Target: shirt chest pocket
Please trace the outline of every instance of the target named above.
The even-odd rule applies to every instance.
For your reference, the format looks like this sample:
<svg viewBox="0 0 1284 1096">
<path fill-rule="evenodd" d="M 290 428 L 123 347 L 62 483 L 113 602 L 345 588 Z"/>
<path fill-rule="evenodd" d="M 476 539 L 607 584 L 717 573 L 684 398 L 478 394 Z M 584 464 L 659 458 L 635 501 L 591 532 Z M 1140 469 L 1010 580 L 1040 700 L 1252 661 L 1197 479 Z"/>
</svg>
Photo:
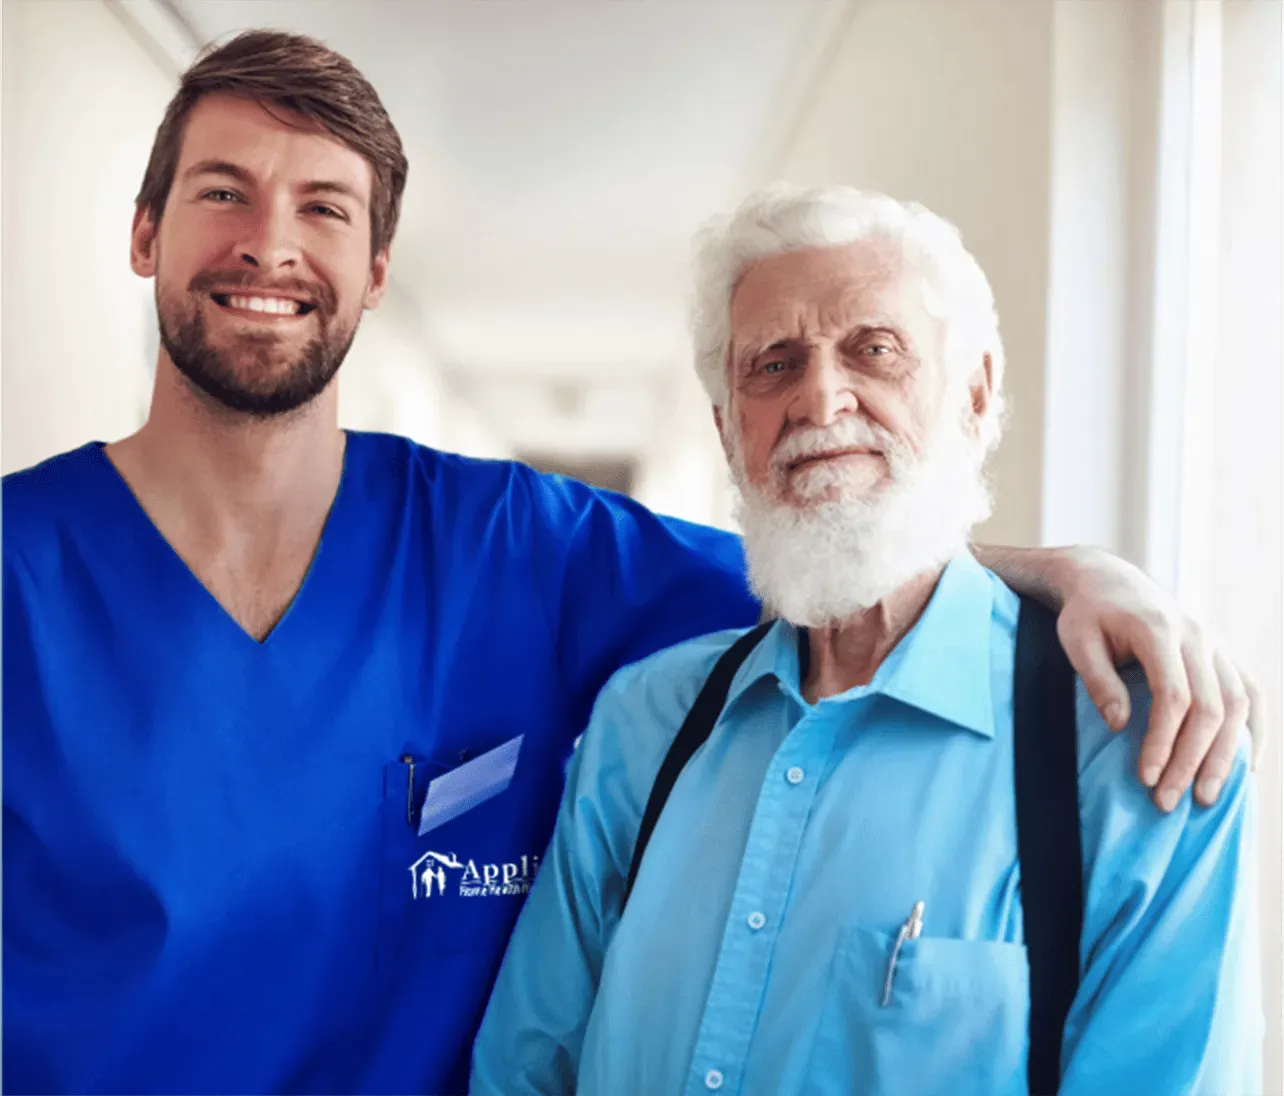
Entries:
<svg viewBox="0 0 1284 1096">
<path fill-rule="evenodd" d="M 386 766 L 382 800 L 377 962 L 381 967 L 428 955 L 437 956 L 482 951 L 499 955 L 532 883 L 547 839 L 546 801 L 551 793 L 536 773 L 518 768 L 510 780 L 480 788 L 442 823 L 419 835 L 420 821 L 427 786 L 436 772 L 419 762 L 413 783 L 408 763 L 403 762 Z"/>
<path fill-rule="evenodd" d="M 895 937 L 860 925 L 847 928 L 839 937 L 804 1092 L 811 1096 L 854 1092 L 910 1096 L 1024 1093 L 1029 1009 L 1026 947 L 1011 943 L 924 937 L 902 943 L 888 982 Z"/>
</svg>

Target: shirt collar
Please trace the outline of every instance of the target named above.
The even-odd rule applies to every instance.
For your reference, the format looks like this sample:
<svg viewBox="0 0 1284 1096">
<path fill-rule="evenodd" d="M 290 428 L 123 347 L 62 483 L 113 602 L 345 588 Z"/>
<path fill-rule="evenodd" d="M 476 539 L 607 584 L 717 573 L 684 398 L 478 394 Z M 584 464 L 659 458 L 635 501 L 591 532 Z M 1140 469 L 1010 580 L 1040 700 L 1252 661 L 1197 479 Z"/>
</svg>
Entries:
<svg viewBox="0 0 1284 1096">
<path fill-rule="evenodd" d="M 839 701 L 879 693 L 990 739 L 995 735 L 990 652 L 994 588 L 992 576 L 967 552 L 962 552 L 947 565 L 921 618 L 883 661 L 870 684 L 857 687 L 833 699 Z M 766 676 L 773 676 L 801 701 L 800 644 L 806 643 L 806 632 L 783 621 L 777 621 L 743 664 L 733 680 L 728 697 L 728 708 L 752 685 Z"/>
</svg>

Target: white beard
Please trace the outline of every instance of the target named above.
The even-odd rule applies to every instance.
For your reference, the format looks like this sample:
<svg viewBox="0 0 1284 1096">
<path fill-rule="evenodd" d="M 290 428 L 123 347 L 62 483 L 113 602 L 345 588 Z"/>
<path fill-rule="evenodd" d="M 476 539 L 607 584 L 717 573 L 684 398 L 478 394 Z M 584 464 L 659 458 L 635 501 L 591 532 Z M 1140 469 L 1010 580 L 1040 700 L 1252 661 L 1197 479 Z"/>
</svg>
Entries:
<svg viewBox="0 0 1284 1096">
<path fill-rule="evenodd" d="M 843 490 L 844 468 L 822 464 L 794 478 L 794 503 L 784 501 L 783 479 L 776 475 L 777 497 L 772 497 L 747 482 L 737 440 L 733 438 L 731 458 L 733 478 L 740 494 L 735 514 L 742 528 L 751 585 L 770 613 L 799 626 L 821 627 L 873 606 L 914 578 L 941 568 L 966 545 L 972 527 L 990 515 L 990 500 L 983 477 L 981 450 L 952 422 L 938 425 L 928 449 L 916 461 L 893 436 L 861 419 L 846 419 L 828 431 L 808 431 L 797 451 L 875 443 L 885 454 L 892 481 L 859 496 L 854 489 Z M 772 462 L 791 449 L 792 436 L 780 444 Z"/>
</svg>

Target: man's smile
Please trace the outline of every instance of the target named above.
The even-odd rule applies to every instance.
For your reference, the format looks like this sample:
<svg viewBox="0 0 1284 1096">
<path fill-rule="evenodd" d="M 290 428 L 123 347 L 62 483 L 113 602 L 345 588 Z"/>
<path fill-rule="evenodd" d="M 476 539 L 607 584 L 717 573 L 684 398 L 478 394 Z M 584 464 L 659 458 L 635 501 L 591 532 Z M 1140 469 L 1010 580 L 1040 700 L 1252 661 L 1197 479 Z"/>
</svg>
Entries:
<svg viewBox="0 0 1284 1096">
<path fill-rule="evenodd" d="M 259 292 L 251 293 L 213 291 L 209 296 L 220 309 L 239 317 L 268 322 L 277 322 L 303 317 L 317 309 L 314 303 L 297 297 Z"/>
</svg>

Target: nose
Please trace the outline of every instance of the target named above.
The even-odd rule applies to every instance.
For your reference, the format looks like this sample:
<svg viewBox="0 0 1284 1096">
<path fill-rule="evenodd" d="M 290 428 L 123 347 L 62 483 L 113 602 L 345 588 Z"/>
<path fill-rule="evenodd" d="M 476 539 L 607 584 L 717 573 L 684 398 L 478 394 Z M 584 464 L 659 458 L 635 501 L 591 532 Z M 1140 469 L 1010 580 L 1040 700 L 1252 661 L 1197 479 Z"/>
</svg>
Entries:
<svg viewBox="0 0 1284 1096">
<path fill-rule="evenodd" d="M 249 212 L 242 233 L 236 242 L 235 249 L 238 260 L 245 265 L 267 272 L 295 270 L 301 263 L 301 246 L 298 234 L 298 224 L 292 201 L 282 200 L 265 202 Z"/>
<path fill-rule="evenodd" d="M 790 417 L 796 424 L 827 427 L 843 416 L 858 411 L 859 403 L 852 385 L 852 378 L 830 348 L 818 348 L 809 359 L 796 388 Z"/>
</svg>

